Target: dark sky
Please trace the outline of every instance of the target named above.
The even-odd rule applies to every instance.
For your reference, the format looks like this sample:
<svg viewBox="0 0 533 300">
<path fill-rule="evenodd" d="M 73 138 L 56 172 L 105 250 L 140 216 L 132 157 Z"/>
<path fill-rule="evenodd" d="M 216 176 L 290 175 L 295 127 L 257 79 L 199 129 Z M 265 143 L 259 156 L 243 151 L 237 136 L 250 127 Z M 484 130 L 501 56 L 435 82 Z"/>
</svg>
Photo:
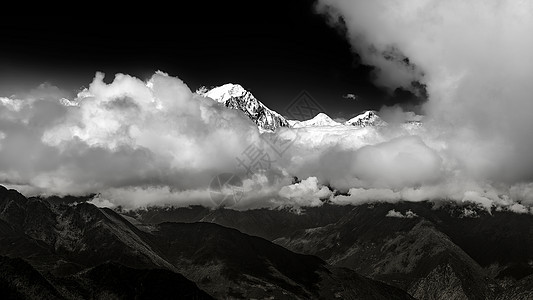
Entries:
<svg viewBox="0 0 533 300">
<path fill-rule="evenodd" d="M 74 91 L 89 84 L 96 71 L 104 71 L 109 82 L 117 72 L 126 73 L 146 80 L 157 69 L 181 78 L 193 91 L 201 85 L 214 86 L 229 82 L 241 84 L 272 109 L 282 113 L 295 96 L 305 90 L 316 99 L 330 116 L 348 118 L 365 109 L 378 109 L 384 104 L 412 102 L 410 93 L 396 93 L 391 96 L 371 83 L 372 68 L 361 64 L 340 30 L 328 26 L 324 17 L 313 12 L 313 0 L 272 1 L 194 1 L 192 5 L 177 2 L 173 5 L 151 2 L 112 7 L 92 2 L 84 6 L 60 7 L 35 7 L 30 4 L 4 12 L 2 16 L 0 58 L 0 92 L 5 95 L 26 88 L 34 87 L 45 81 L 62 88 Z M 358 101 L 343 99 L 343 95 L 349 93 L 358 94 Z"/>
</svg>

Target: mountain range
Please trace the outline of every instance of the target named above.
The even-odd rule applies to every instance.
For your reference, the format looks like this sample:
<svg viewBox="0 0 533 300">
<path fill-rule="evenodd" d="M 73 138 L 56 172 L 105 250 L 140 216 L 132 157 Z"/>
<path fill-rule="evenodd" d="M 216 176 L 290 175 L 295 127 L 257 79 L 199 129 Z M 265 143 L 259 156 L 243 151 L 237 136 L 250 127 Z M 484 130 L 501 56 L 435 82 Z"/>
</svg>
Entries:
<svg viewBox="0 0 533 300">
<path fill-rule="evenodd" d="M 422 202 L 378 203 L 355 206 L 342 206 L 325 203 L 320 207 L 309 208 L 299 213 L 284 209 L 273 210 L 265 209 L 238 211 L 227 209 L 212 210 L 200 207 L 178 208 L 152 208 L 127 212 L 129 216 L 144 224 L 175 221 L 190 222 L 210 222 L 237 229 L 248 234 L 262 237 L 297 253 L 318 256 L 332 266 L 347 268 L 360 274 L 402 289 L 417 299 L 531 299 L 533 292 L 533 242 L 533 216 L 528 214 L 518 214 L 507 211 L 490 211 L 474 205 L 462 205 L 444 200 L 440 202 Z"/>
<path fill-rule="evenodd" d="M 315 117 L 309 120 L 302 121 L 296 120 L 288 120 L 280 114 L 268 108 L 248 91 L 240 85 L 228 83 L 221 86 L 210 89 L 203 87 L 196 91 L 197 94 L 210 98 L 220 103 L 229 108 L 241 111 L 262 130 L 273 131 L 280 127 L 290 127 L 295 128 L 310 127 L 353 126 L 359 127 L 376 126 L 385 126 L 388 124 L 380 118 L 375 111 L 366 111 L 346 121 L 337 122 L 323 112 L 318 113 Z"/>
<path fill-rule="evenodd" d="M 0 187 L 0 292 L 12 299 L 128 299 L 135 298 L 158 299 L 228 299 L 369 299 L 413 299 L 408 294 L 398 288 L 364 277 L 347 268 L 333 266 L 316 256 L 296 253 L 261 237 L 254 236 L 211 222 L 178 222 L 142 223 L 131 217 L 106 208 L 100 208 L 88 203 L 64 203 L 38 198 L 27 198 L 16 191 Z"/>
<path fill-rule="evenodd" d="M 146 298 L 233 299 L 473 299 L 531 299 L 533 290 L 533 216 L 448 202 L 418 202 L 380 203 L 341 206 L 328 203 L 296 212 L 289 209 L 257 209 L 242 211 L 222 208 L 212 209 L 198 206 L 186 207 L 153 207 L 128 211 L 96 207 L 80 197 L 27 198 L 16 191 L 0 187 L 0 290 L 16 299 L 127 299 L 143 294 Z"/>
<path fill-rule="evenodd" d="M 148 207 L 131 210 L 101 208 L 89 203 L 96 195 L 75 196 L 26 197 L 17 191 L 0 186 L 0 296 L 9 299 L 388 299 L 533 299 L 533 215 L 516 213 L 445 200 L 435 201 L 337 205 L 323 199 L 322 205 L 294 210 L 287 208 L 238 210 L 197 206 L 181 207 Z M 305 128 L 357 128 L 388 126 L 374 111 L 367 111 L 347 121 L 335 121 L 323 112 L 307 121 L 289 120 L 269 109 L 240 85 L 228 84 L 214 89 L 203 89 L 197 92 L 216 101 L 227 107 L 241 111 L 263 131 L 273 131 L 280 127 Z M 406 126 L 422 126 L 420 121 L 411 121 Z"/>
</svg>

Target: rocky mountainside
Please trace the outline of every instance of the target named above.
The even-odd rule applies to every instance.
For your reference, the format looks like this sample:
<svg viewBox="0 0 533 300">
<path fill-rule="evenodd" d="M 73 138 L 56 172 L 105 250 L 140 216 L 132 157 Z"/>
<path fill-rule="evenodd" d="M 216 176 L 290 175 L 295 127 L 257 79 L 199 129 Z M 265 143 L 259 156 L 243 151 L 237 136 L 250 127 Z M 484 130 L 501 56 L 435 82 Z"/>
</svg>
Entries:
<svg viewBox="0 0 533 300">
<path fill-rule="evenodd" d="M 408 294 L 397 288 L 359 275 L 353 270 L 332 266 L 316 256 L 295 253 L 265 239 L 248 235 L 237 230 L 206 222 L 144 224 L 128 216 L 124 217 L 113 210 L 98 208 L 88 203 L 68 204 L 49 202 L 45 199 L 34 198 L 28 199 L 17 192 L 0 186 L 0 257 L 0 284 L 1 292 L 21 298 L 36 299 L 40 296 L 50 299 L 99 299 L 143 297 L 160 299 L 177 289 L 176 297 L 195 299 L 219 298 L 294 299 L 369 299 L 412 299 Z M 159 284 L 165 285 L 164 289 L 157 289 Z"/>
<path fill-rule="evenodd" d="M 200 89 L 196 92 L 203 96 L 208 97 L 222 104 L 227 107 L 241 111 L 256 124 L 260 129 L 265 130 L 272 131 L 280 127 L 289 127 L 289 124 L 285 118 L 276 112 L 268 108 L 261 102 L 254 97 L 252 93 L 244 89 L 241 85 L 229 83 L 212 89 Z"/>
</svg>

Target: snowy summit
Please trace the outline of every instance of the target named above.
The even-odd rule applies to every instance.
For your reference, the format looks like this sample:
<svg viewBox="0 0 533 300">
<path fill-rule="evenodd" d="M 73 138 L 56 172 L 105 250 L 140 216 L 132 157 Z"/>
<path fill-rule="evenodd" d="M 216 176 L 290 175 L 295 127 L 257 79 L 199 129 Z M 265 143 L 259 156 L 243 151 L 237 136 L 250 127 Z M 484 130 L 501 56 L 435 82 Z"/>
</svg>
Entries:
<svg viewBox="0 0 533 300">
<path fill-rule="evenodd" d="M 272 131 L 280 127 L 289 127 L 289 124 L 285 118 L 276 112 L 271 110 L 253 96 L 254 95 L 238 84 L 229 83 L 209 90 L 204 88 L 199 89 L 197 93 L 205 97 L 208 97 L 220 103 L 229 108 L 240 110 L 246 114 L 260 129 L 265 130 Z"/>
<path fill-rule="evenodd" d="M 319 113 L 313 118 L 309 120 L 305 121 L 291 121 L 292 124 L 291 124 L 293 128 L 310 127 L 336 126 L 342 126 L 342 124 L 331 119 L 327 114 L 323 113 Z"/>
<path fill-rule="evenodd" d="M 375 111 L 367 111 L 362 114 L 358 115 L 351 119 L 345 122 L 344 125 L 351 126 L 365 127 L 370 126 L 384 126 L 388 124 L 380 118 L 376 113 Z"/>
</svg>

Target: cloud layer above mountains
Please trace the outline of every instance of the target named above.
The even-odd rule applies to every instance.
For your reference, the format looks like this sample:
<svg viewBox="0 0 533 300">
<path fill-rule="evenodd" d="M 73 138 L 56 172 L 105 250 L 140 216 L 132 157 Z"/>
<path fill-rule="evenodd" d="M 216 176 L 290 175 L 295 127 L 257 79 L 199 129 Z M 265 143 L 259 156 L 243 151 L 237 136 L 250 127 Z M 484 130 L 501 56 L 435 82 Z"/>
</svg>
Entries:
<svg viewBox="0 0 533 300">
<path fill-rule="evenodd" d="M 242 180 L 227 192 L 232 193 L 230 205 L 240 208 L 288 206 L 319 206 L 325 198 L 339 204 L 406 200 L 449 199 L 461 202 L 473 202 L 488 208 L 495 205 L 519 212 L 528 212 L 533 204 L 533 110 L 533 86 L 529 82 L 533 76 L 533 6 L 528 2 L 476 1 L 374 1 L 320 0 L 316 9 L 327 16 L 333 26 L 345 26 L 348 38 L 365 63 L 379 67 L 375 83 L 392 89 L 399 87 L 409 88 L 414 80 L 425 84 L 429 95 L 422 127 L 406 126 L 401 120 L 417 117 L 395 108 L 381 109 L 390 126 L 358 128 L 353 127 L 280 129 L 276 134 L 260 133 L 256 125 L 243 114 L 194 93 L 180 79 L 158 72 L 147 82 L 119 73 L 110 84 L 105 83 L 103 74 L 97 73 L 92 83 L 75 97 L 55 87 L 43 85 L 34 90 L 16 95 L 0 97 L 0 183 L 20 189 L 27 194 L 76 194 L 100 193 L 92 202 L 99 205 L 120 205 L 129 208 L 151 205 L 179 205 L 200 204 L 213 207 L 213 179 L 223 173 L 236 173 Z M 252 171 L 238 163 L 252 156 L 261 158 L 261 167 Z M 272 138 L 287 142 L 283 152 L 273 151 Z"/>
</svg>

